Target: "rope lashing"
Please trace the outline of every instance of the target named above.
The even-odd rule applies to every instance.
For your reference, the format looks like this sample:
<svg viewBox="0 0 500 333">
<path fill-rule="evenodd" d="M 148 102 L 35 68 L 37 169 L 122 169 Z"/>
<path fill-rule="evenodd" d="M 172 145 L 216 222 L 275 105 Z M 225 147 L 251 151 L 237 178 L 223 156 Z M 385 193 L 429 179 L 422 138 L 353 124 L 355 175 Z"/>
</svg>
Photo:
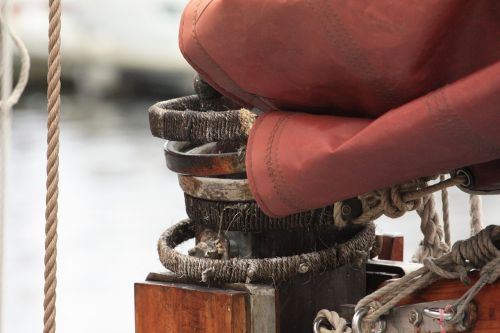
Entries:
<svg viewBox="0 0 500 333">
<path fill-rule="evenodd" d="M 175 251 L 175 247 L 181 243 L 195 236 L 194 231 L 194 224 L 189 220 L 184 220 L 166 230 L 161 236 L 158 242 L 158 251 L 161 263 L 168 269 L 180 276 L 189 280 L 209 282 L 241 282 L 272 281 L 276 282 L 287 280 L 296 275 L 333 269 L 340 266 L 358 261 L 361 254 L 367 256 L 375 239 L 375 227 L 373 223 L 368 224 L 352 238 L 343 243 L 337 244 L 329 248 L 320 251 L 284 257 L 253 259 L 232 258 L 227 260 L 200 258 L 187 256 Z"/>
<path fill-rule="evenodd" d="M 327 227 L 333 227 L 333 206 L 328 206 L 321 208 L 286 216 L 281 218 L 272 218 L 263 213 L 255 202 L 233 202 L 215 201 L 197 198 L 185 194 L 185 207 L 189 218 L 199 224 L 217 230 L 231 231 L 254 232 L 277 230 L 312 229 Z"/>
<path fill-rule="evenodd" d="M 61 4 L 60 0 L 49 0 L 50 11 L 49 12 L 49 42 L 48 73 L 47 77 L 48 85 L 47 95 L 48 101 L 48 118 L 47 122 L 48 130 L 47 141 L 48 145 L 47 152 L 47 191 L 46 196 L 45 257 L 44 261 L 45 265 L 44 308 L 44 333 L 54 333 L 56 329 L 55 316 L 56 318 L 56 300 L 57 242 L 58 182 L 59 176 L 58 172 L 59 160 L 59 126 L 60 104 L 60 76 L 61 72 L 60 57 L 60 46 L 61 40 L 60 36 L 61 22 Z"/>
<path fill-rule="evenodd" d="M 356 309 L 365 308 L 370 309 L 367 315 L 363 320 L 367 322 L 375 322 L 381 315 L 385 314 L 404 298 L 409 295 L 431 284 L 441 278 L 460 278 L 463 282 L 468 282 L 467 272 L 470 268 L 485 269 L 485 281 L 491 283 L 498 278 L 500 251 L 493 243 L 500 240 L 500 226 L 490 225 L 474 236 L 466 240 L 456 242 L 453 246 L 451 252 L 436 259 L 429 258 L 423 261 L 425 266 L 400 278 L 369 295 L 358 302 Z"/>
<path fill-rule="evenodd" d="M 203 101 L 196 95 L 192 95 L 157 103 L 149 108 L 149 118 L 151 131 L 154 136 L 175 141 L 188 141 L 194 143 L 203 143 L 223 141 L 241 141 L 246 140 L 257 116 L 249 110 L 240 108 L 227 99 L 222 97 L 216 99 Z"/>
<path fill-rule="evenodd" d="M 344 226 L 348 223 L 360 224 L 364 224 L 374 220 L 383 215 L 393 218 L 397 218 L 402 216 L 408 211 L 415 210 L 423 205 L 423 199 L 437 191 L 453 186 L 464 184 L 467 180 L 466 176 L 462 175 L 458 175 L 432 185 L 427 185 L 428 178 L 419 179 L 403 184 L 393 186 L 369 192 L 358 197 L 362 204 L 364 213 L 348 222 L 342 217 L 341 206 L 335 207 L 334 212 L 334 216 L 335 224 L 340 228 Z"/>
</svg>

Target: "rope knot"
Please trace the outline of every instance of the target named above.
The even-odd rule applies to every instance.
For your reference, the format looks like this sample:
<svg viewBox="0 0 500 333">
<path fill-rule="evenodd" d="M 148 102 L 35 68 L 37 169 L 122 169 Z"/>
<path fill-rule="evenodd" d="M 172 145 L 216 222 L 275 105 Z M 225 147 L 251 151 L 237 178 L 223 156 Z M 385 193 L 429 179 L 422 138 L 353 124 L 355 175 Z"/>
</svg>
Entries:
<svg viewBox="0 0 500 333">
<path fill-rule="evenodd" d="M 491 284 L 493 284 L 500 276 L 500 257 L 498 257 L 492 260 L 484 266 L 480 273 L 481 277 L 484 277 L 486 283 Z"/>
<path fill-rule="evenodd" d="M 493 232 L 495 229 L 495 225 L 490 225 L 481 231 L 476 235 L 466 240 L 457 241 L 453 246 L 451 252 L 451 259 L 455 264 L 465 266 L 471 266 L 476 268 L 480 268 L 486 265 L 486 264 L 500 256 L 500 251 L 493 242 Z"/>
<path fill-rule="evenodd" d="M 347 326 L 347 322 L 344 318 L 340 317 L 338 313 L 334 311 L 330 311 L 323 309 L 318 312 L 316 317 L 315 322 L 319 320 L 323 321 L 326 320 L 330 325 L 332 329 L 329 329 L 318 325 L 319 329 L 317 331 L 315 327 L 315 332 L 322 333 L 350 333 L 352 332 L 351 328 Z"/>
</svg>

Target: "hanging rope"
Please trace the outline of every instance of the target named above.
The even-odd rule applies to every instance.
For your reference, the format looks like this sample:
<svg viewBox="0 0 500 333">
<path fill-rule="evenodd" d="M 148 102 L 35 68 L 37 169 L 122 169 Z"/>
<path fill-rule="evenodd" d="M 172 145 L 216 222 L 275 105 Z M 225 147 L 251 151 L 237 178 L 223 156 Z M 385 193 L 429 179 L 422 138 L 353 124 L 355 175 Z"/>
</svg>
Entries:
<svg viewBox="0 0 500 333">
<path fill-rule="evenodd" d="M 444 187 L 441 191 L 442 206 L 443 218 L 443 225 L 445 242 L 450 248 L 451 246 L 451 234 L 450 230 L 449 209 L 449 202 L 448 189 Z M 445 175 L 441 174 L 440 176 L 440 180 L 441 182 L 445 180 Z"/>
<path fill-rule="evenodd" d="M 471 236 L 473 236 L 480 232 L 483 228 L 482 221 L 482 201 L 480 196 L 479 195 L 471 194 L 469 198 L 470 206 L 470 228 Z"/>
<path fill-rule="evenodd" d="M 11 118 L 12 107 L 16 104 L 23 92 L 28 81 L 30 64 L 30 58 L 27 50 L 23 42 L 11 28 L 6 19 L 8 15 L 9 8 L 7 2 L 4 1 L 0 15 L 0 26 L 2 34 L 2 40 L 0 60 L 1 82 L 2 82 L 0 106 L 1 115 L 0 126 L 0 256 L 2 256 L 4 248 L 4 230 L 6 187 L 7 162 L 9 158 Z M 12 90 L 12 50 L 9 38 L 13 40 L 15 46 L 19 51 L 21 67 L 19 77 L 14 90 Z M 2 321 L 2 304 L 3 278 L 3 257 L 0 257 L 0 324 Z"/>
<path fill-rule="evenodd" d="M 423 205 L 419 206 L 416 211 L 421 218 L 421 230 L 425 238 L 421 242 L 416 252 L 412 258 L 412 261 L 417 262 L 423 262 L 424 259 L 428 257 L 439 257 L 450 251 L 449 250 L 449 246 L 444 242 L 444 234 L 443 227 L 441 224 L 440 219 L 435 207 L 435 203 L 433 194 L 423 197 Z"/>
<path fill-rule="evenodd" d="M 48 84 L 47 99 L 48 97 L 48 120 L 47 125 L 48 129 L 47 144 L 48 142 L 47 157 L 47 171 L 46 218 L 45 261 L 44 314 L 44 333 L 55 333 L 56 301 L 56 286 L 57 282 L 56 278 L 57 232 L 58 193 L 59 137 L 60 92 L 60 76 L 61 72 L 60 59 L 60 49 L 61 9 L 60 0 L 49 0 L 50 9 L 49 16 L 49 43 L 48 74 L 47 78 Z"/>
</svg>

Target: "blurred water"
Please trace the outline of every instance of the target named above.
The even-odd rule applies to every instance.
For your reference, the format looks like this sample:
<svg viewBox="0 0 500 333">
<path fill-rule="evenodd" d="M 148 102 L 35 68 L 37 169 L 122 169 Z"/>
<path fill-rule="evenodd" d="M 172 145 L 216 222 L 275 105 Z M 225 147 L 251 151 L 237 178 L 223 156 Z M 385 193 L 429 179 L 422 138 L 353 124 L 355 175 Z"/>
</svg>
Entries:
<svg viewBox="0 0 500 333">
<path fill-rule="evenodd" d="M 134 332 L 133 283 L 144 279 L 148 272 L 162 270 L 156 255 L 156 240 L 164 229 L 184 216 L 183 197 L 174 174 L 165 168 L 162 150 L 162 141 L 151 137 L 148 126 L 146 110 L 154 101 L 145 100 L 115 101 L 91 100 L 77 96 L 63 98 L 63 113 L 61 126 L 60 199 L 57 318 L 58 331 L 74 333 L 102 332 L 115 333 Z M 40 332 L 42 327 L 45 169 L 45 114 L 39 107 L 44 103 L 43 96 L 29 96 L 23 109 L 15 112 L 13 122 L 11 163 L 8 187 L 8 221 L 6 230 L 4 310 L 4 327 L 6 333 L 25 333 Z M 379 232 L 403 232 L 406 242 L 406 259 L 410 257 L 421 237 L 416 214 L 408 214 L 404 218 L 397 220 L 382 219 L 378 224 Z M 455 190 L 450 194 L 454 240 L 468 237 L 468 224 L 467 195 Z M 494 206 L 495 196 L 484 199 L 486 222 L 497 222 L 498 212 Z"/>
</svg>

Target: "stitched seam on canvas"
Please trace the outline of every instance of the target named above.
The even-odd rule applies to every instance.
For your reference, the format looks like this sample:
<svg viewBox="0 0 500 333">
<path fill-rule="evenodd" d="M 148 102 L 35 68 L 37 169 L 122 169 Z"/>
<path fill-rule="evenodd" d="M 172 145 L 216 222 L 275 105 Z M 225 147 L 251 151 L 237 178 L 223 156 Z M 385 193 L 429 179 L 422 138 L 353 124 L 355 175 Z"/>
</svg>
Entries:
<svg viewBox="0 0 500 333">
<path fill-rule="evenodd" d="M 340 18 L 329 5 L 319 6 L 317 2 L 314 3 L 310 0 L 306 1 L 314 12 L 316 12 L 332 44 L 336 46 L 352 69 L 357 69 L 356 73 L 360 76 L 361 80 L 370 87 L 383 102 L 386 109 L 398 106 L 400 104 L 387 81 L 388 80 L 379 80 L 373 81 L 373 78 L 378 77 L 377 72 L 358 46 L 355 43 L 350 33 L 344 26 Z"/>
<path fill-rule="evenodd" d="M 254 189 L 253 193 L 259 204 L 263 209 L 275 214 L 265 203 L 259 193 L 256 185 L 255 178 L 253 170 L 253 156 L 248 155 L 248 163 L 247 172 L 250 171 L 251 175 L 249 179 L 250 183 L 250 187 Z M 262 123 L 262 119 L 255 124 L 251 134 L 249 137 L 247 150 L 247 154 L 252 154 L 253 152 L 254 139 L 258 130 Z"/>
<path fill-rule="evenodd" d="M 279 171 L 277 167 L 273 161 L 273 157 L 275 156 L 277 148 L 273 149 L 273 147 L 277 147 L 277 143 L 276 136 L 278 135 L 278 131 L 280 131 L 286 123 L 286 122 L 294 115 L 290 113 L 281 117 L 274 126 L 272 130 L 266 146 L 265 165 L 266 163 L 267 172 L 271 180 L 272 185 L 275 191 L 282 203 L 291 208 L 300 209 L 300 207 L 297 207 L 287 196 L 282 189 L 282 185 L 279 181 L 277 177 L 279 176 Z"/>
<path fill-rule="evenodd" d="M 450 105 L 446 94 L 444 90 L 441 89 L 424 99 L 429 113 L 434 120 L 433 122 L 439 127 L 439 131 L 451 136 L 453 141 L 458 142 L 463 141 L 465 136 L 467 141 L 473 141 L 472 145 L 477 148 L 478 151 L 487 151 L 491 153 L 495 152 L 488 145 L 484 145 L 480 137 L 465 123 L 456 115 Z"/>
<path fill-rule="evenodd" d="M 228 80 L 233 87 L 232 88 L 236 88 L 239 94 L 241 94 L 253 100 L 257 99 L 258 100 L 266 105 L 270 105 L 269 104 L 257 96 L 249 93 L 245 91 L 237 85 L 235 81 L 223 70 L 207 52 L 202 45 L 197 36 L 196 30 L 196 26 L 198 19 L 198 9 L 201 4 L 201 0 L 197 4 L 194 11 L 194 15 L 192 24 L 192 28 L 191 35 L 193 39 L 207 61 Z M 204 10 L 214 1 L 210 1 L 210 3 L 205 6 Z"/>
</svg>

